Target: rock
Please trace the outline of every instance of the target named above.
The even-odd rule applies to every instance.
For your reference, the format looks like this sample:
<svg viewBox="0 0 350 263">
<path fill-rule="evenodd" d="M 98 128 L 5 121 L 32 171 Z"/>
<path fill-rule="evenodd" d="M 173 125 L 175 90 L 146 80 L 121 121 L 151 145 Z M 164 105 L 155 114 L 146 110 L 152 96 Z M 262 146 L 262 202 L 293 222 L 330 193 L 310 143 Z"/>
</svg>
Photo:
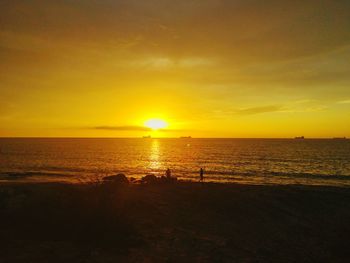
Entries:
<svg viewBox="0 0 350 263">
<path fill-rule="evenodd" d="M 176 183 L 177 181 L 177 177 L 172 176 L 170 177 L 161 176 L 160 181 L 162 183 L 167 184 L 172 183 Z"/>
<path fill-rule="evenodd" d="M 168 181 L 171 183 L 176 183 L 177 181 L 177 177 L 171 177 L 167 179 L 169 180 Z"/>
<path fill-rule="evenodd" d="M 109 183 L 124 184 L 128 184 L 129 182 L 127 178 L 124 174 L 121 173 L 116 175 L 107 176 L 103 178 L 103 181 Z"/>
<path fill-rule="evenodd" d="M 142 178 L 142 182 L 145 183 L 153 183 L 157 182 L 158 178 L 154 175 L 153 174 L 149 174 L 143 177 Z"/>
<path fill-rule="evenodd" d="M 138 180 L 134 177 L 131 177 L 129 178 L 130 182 L 136 182 Z"/>
</svg>

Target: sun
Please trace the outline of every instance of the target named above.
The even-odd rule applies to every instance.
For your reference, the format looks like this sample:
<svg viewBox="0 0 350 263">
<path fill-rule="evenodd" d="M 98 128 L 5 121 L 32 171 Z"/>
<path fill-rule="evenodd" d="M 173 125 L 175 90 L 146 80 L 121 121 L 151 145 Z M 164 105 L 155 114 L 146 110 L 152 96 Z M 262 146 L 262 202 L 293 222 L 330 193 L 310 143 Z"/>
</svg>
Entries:
<svg viewBox="0 0 350 263">
<path fill-rule="evenodd" d="M 158 119 L 150 119 L 145 122 L 145 126 L 154 130 L 162 129 L 167 127 L 168 125 L 164 120 Z"/>
</svg>

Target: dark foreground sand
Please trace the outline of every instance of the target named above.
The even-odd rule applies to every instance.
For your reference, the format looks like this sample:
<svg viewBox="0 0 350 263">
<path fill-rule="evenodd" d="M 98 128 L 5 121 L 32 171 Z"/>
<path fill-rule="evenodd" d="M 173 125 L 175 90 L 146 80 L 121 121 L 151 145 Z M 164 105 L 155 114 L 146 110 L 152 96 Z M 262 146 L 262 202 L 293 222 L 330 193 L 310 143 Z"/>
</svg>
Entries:
<svg viewBox="0 0 350 263">
<path fill-rule="evenodd" d="M 178 183 L 176 184 L 115 186 L 85 186 L 52 184 L 0 185 L 0 262 L 37 262 L 217 262 L 350 262 L 350 189 L 343 188 L 300 186 L 258 186 L 223 184 Z"/>
</svg>

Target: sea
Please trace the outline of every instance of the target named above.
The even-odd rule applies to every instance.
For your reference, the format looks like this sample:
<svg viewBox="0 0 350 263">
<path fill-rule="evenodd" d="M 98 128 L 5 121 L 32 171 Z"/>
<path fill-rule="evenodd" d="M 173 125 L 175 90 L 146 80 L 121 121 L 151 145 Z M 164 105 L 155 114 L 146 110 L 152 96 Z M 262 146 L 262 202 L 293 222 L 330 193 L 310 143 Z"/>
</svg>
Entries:
<svg viewBox="0 0 350 263">
<path fill-rule="evenodd" d="M 159 176 L 164 175 L 166 168 L 171 169 L 172 176 L 176 176 L 179 180 L 198 181 L 200 168 L 204 169 L 204 181 L 209 182 L 255 184 L 290 184 L 315 185 L 350 186 L 350 140 L 342 139 L 216 139 L 182 138 L 162 139 L 149 138 L 0 138 L 0 182 L 95 182 L 106 176 L 121 173 L 136 180 L 148 174 Z"/>
</svg>

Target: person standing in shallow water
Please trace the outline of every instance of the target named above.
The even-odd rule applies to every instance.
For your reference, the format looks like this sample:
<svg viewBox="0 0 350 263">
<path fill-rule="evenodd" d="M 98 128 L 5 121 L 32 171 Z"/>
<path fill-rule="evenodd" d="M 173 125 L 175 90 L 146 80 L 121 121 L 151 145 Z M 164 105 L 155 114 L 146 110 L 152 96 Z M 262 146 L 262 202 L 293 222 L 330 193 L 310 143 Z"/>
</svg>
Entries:
<svg viewBox="0 0 350 263">
<path fill-rule="evenodd" d="M 171 170 L 168 168 L 166 171 L 166 178 L 169 179 L 171 178 Z"/>
<path fill-rule="evenodd" d="M 203 168 L 200 168 L 200 182 L 203 182 L 204 180 L 204 172 Z"/>
</svg>

